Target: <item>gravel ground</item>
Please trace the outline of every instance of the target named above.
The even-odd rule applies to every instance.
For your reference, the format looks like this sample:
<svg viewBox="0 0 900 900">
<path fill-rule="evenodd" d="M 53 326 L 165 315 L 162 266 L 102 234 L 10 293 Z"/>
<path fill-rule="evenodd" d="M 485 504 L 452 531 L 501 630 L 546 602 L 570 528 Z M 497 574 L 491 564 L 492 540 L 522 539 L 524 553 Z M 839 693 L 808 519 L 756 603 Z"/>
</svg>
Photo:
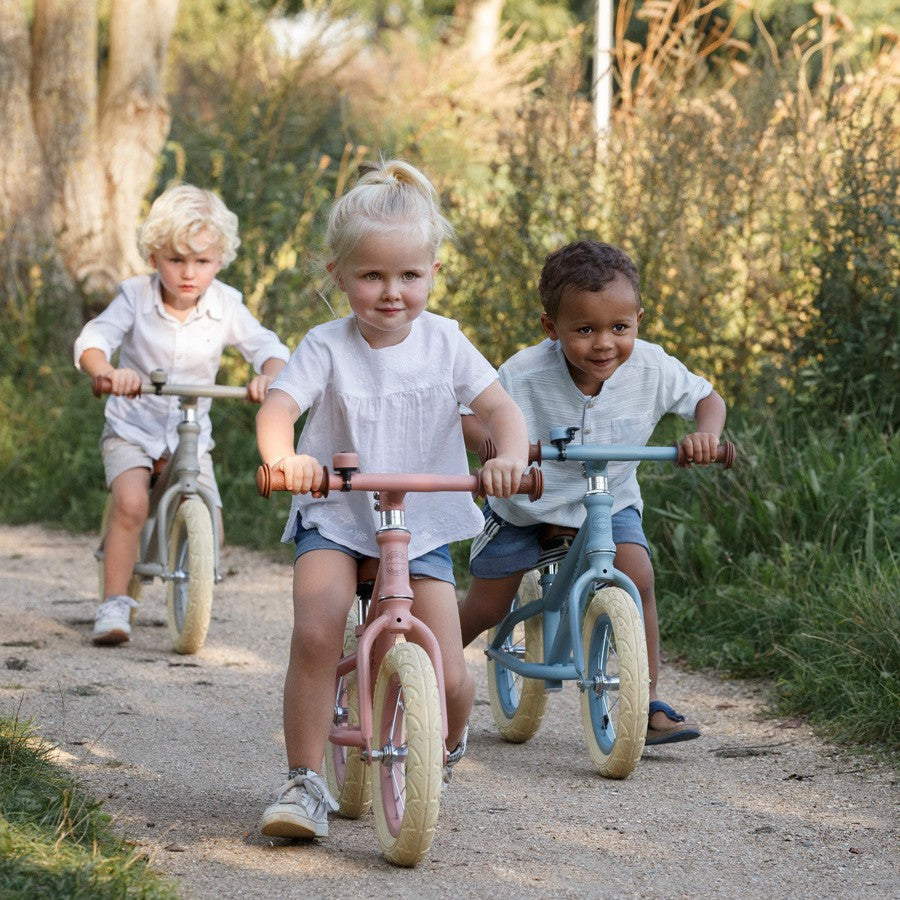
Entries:
<svg viewBox="0 0 900 900">
<path fill-rule="evenodd" d="M 625 897 L 900 897 L 896 774 L 864 758 L 821 743 L 802 722 L 765 718 L 762 687 L 664 666 L 664 696 L 703 725 L 703 738 L 686 744 L 648 749 L 631 778 L 605 781 L 594 773 L 581 734 L 578 694 L 572 685 L 552 698 L 540 733 L 525 746 L 500 741 L 491 720 L 480 648 L 470 648 L 470 663 L 479 685 L 467 754 L 442 802 L 437 834 L 430 853 L 415 870 L 396 869 L 379 856 L 371 815 L 357 821 L 333 819 L 329 839 L 301 844 L 264 839 L 255 823 L 282 774 L 281 691 L 290 627 L 290 572 L 287 564 L 238 548 L 226 548 L 207 644 L 196 657 L 177 657 L 169 651 L 162 586 L 148 588 L 132 642 L 119 648 L 93 648 L 88 639 L 97 582 L 93 538 L 31 527 L 0 527 L 0 660 L 0 711 L 33 721 L 40 735 L 57 745 L 61 762 L 104 802 L 119 831 L 142 846 L 158 871 L 176 880 L 185 898 L 328 897 Z"/>
</svg>

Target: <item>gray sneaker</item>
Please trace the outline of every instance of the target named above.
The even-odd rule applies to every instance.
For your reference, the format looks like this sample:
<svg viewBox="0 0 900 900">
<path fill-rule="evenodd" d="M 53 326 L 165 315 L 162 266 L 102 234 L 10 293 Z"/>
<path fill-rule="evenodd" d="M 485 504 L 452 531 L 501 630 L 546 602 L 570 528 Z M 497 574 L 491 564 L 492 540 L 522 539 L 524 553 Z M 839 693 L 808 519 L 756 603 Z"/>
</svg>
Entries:
<svg viewBox="0 0 900 900">
<path fill-rule="evenodd" d="M 443 785 L 448 785 L 452 778 L 452 769 L 463 757 L 466 751 L 468 734 L 469 729 L 467 724 L 465 729 L 458 745 L 453 751 L 448 752 L 445 764 L 443 768 Z"/>
<path fill-rule="evenodd" d="M 131 620 L 139 604 L 130 597 L 125 595 L 112 595 L 101 604 L 96 613 L 92 633 L 92 642 L 97 645 L 112 645 L 129 641 L 131 634 Z"/>
<path fill-rule="evenodd" d="M 260 821 L 260 832 L 266 836 L 289 837 L 328 837 L 328 811 L 338 811 L 338 805 L 331 795 L 325 782 L 316 772 L 305 768 L 292 770 L 293 776 L 278 789 L 275 801 L 265 811 Z"/>
</svg>

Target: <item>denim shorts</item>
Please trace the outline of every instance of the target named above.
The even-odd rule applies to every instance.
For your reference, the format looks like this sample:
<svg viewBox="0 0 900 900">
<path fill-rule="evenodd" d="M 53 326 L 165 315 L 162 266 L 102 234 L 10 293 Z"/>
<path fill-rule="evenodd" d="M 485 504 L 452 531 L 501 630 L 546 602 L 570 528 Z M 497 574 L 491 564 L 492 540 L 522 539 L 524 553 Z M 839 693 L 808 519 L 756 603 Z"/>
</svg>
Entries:
<svg viewBox="0 0 900 900">
<path fill-rule="evenodd" d="M 410 579 L 431 578 L 456 585 L 449 545 L 445 544 L 430 551 L 422 556 L 409 560 Z M 295 560 L 303 554 L 312 550 L 326 549 L 340 551 L 357 560 L 365 559 L 365 555 L 326 538 L 315 528 L 304 528 L 298 514 L 294 539 L 296 546 Z"/>
<path fill-rule="evenodd" d="M 543 524 L 519 526 L 507 522 L 492 512 L 487 501 L 484 507 L 486 531 L 496 531 L 469 562 L 471 575 L 488 579 L 502 578 L 515 573 L 535 568 L 541 555 L 538 533 Z M 644 547 L 650 555 L 650 549 L 642 528 L 640 512 L 634 506 L 630 506 L 612 515 L 612 535 L 615 543 L 634 543 Z"/>
</svg>

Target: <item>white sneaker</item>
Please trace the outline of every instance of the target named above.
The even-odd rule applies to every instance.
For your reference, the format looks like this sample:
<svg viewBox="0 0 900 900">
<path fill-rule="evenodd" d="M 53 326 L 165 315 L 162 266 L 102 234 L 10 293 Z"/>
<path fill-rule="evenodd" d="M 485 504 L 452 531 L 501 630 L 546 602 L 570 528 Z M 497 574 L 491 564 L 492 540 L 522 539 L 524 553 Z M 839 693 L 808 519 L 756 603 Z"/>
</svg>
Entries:
<svg viewBox="0 0 900 900">
<path fill-rule="evenodd" d="M 265 811 L 260 821 L 260 830 L 263 835 L 283 837 L 328 837 L 328 811 L 338 811 L 338 805 L 331 795 L 325 782 L 316 772 L 305 768 L 292 770 L 295 774 L 278 789 L 276 799 Z"/>
<path fill-rule="evenodd" d="M 92 637 L 93 643 L 97 645 L 112 645 L 130 641 L 131 631 L 130 623 L 134 610 L 138 608 L 138 603 L 126 595 L 114 595 L 107 598 L 99 607 L 95 615 Z"/>
<path fill-rule="evenodd" d="M 445 764 L 443 768 L 442 788 L 450 783 L 452 776 L 452 769 L 462 758 L 466 752 L 468 733 L 469 729 L 467 724 L 465 729 L 458 745 L 453 751 L 448 752 Z"/>
</svg>

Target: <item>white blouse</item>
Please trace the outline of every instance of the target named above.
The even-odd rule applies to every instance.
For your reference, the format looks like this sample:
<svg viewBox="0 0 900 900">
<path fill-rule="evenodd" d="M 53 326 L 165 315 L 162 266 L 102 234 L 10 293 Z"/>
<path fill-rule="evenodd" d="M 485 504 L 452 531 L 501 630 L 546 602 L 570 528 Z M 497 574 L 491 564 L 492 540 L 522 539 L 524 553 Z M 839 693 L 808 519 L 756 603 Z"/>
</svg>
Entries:
<svg viewBox="0 0 900 900">
<path fill-rule="evenodd" d="M 235 346 L 258 373 L 269 358 L 289 359 L 290 351 L 271 330 L 264 328 L 243 304 L 241 292 L 215 279 L 183 322 L 166 312 L 162 303 L 158 274 L 138 276 L 125 280 L 108 306 L 84 326 L 74 345 L 75 366 L 86 349 L 99 348 L 111 361 L 115 351 L 120 350 L 118 367 L 134 369 L 147 382 L 152 369 L 163 369 L 172 384 L 214 384 L 224 347 Z M 177 427 L 180 417 L 178 396 L 153 396 L 134 398 L 109 396 L 105 409 L 106 420 L 118 436 L 140 446 L 153 458 L 158 458 L 178 447 Z M 213 448 L 209 412 L 211 398 L 198 398 L 199 448 L 201 453 Z"/>
<path fill-rule="evenodd" d="M 498 378 L 496 372 L 459 329 L 457 322 L 425 311 L 413 323 L 409 335 L 398 345 L 373 350 L 361 335 L 354 315 L 315 327 L 305 337 L 271 387 L 289 394 L 302 411 L 309 411 L 297 445 L 297 453 L 310 455 L 329 468 L 335 452 L 357 452 L 361 472 L 463 474 L 469 473 L 459 414 L 460 403 L 468 405 Z M 370 557 L 379 555 L 373 534 L 378 522 L 370 492 L 331 492 L 327 499 L 295 494 L 282 540 L 293 540 L 298 512 L 305 528 L 316 527 L 324 537 Z M 480 531 L 484 520 L 467 492 L 443 492 L 434 494 L 412 493 L 406 495 L 406 522 L 411 531 L 409 558 L 416 558 L 441 545 L 474 536 Z"/>
</svg>

